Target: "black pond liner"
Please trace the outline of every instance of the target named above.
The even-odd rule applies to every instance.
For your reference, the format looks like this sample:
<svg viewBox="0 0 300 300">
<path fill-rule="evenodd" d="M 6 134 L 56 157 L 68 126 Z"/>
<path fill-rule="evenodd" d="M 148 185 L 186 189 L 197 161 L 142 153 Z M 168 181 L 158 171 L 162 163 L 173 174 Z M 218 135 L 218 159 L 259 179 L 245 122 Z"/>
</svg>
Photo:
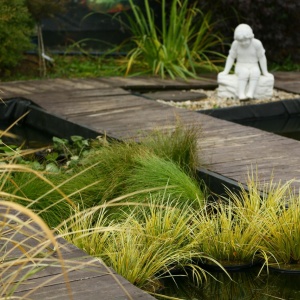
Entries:
<svg viewBox="0 0 300 300">
<path fill-rule="evenodd" d="M 295 99 L 288 99 L 269 103 L 257 104 L 246 104 L 242 106 L 222 108 L 218 109 L 202 110 L 197 112 L 217 118 L 260 129 L 270 132 L 300 140 L 300 98 Z"/>
<path fill-rule="evenodd" d="M 276 266 L 268 266 L 268 269 L 271 271 L 278 273 L 287 274 L 291 274 L 300 275 L 300 264 L 295 264 L 294 267 L 292 263 L 291 265 L 286 265 L 280 266 L 282 265 Z"/>
<path fill-rule="evenodd" d="M 47 135 L 54 136 L 61 138 L 68 138 L 73 135 L 77 135 L 82 136 L 86 138 L 95 138 L 102 134 L 88 128 L 74 123 L 66 119 L 49 113 L 40 107 L 29 100 L 22 98 L 14 98 L 0 103 L 0 122 L 7 124 L 11 124 L 18 119 L 23 116 L 26 112 L 31 111 L 17 123 L 23 126 L 27 126 L 45 132 Z"/>
<path fill-rule="evenodd" d="M 251 268 L 257 267 L 260 264 L 255 262 L 243 263 L 228 262 L 228 264 L 224 263 L 220 263 L 224 269 L 228 272 L 238 272 L 247 271 Z M 212 272 L 224 272 L 224 271 L 219 265 L 212 263 L 204 263 L 198 265 L 200 266 L 207 271 Z"/>
</svg>

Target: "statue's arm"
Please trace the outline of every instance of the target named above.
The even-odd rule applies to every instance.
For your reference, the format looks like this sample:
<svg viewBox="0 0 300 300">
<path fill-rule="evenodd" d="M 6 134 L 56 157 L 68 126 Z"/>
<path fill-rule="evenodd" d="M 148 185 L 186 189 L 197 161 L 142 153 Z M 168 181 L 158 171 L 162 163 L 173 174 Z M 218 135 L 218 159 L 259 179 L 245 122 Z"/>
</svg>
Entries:
<svg viewBox="0 0 300 300">
<path fill-rule="evenodd" d="M 225 66 L 223 72 L 220 72 L 225 75 L 229 74 L 230 71 L 233 65 L 235 60 L 229 55 L 226 60 Z"/>
<path fill-rule="evenodd" d="M 237 48 L 238 44 L 237 41 L 234 41 L 231 46 L 228 57 L 227 57 L 225 65 L 223 72 L 220 73 L 223 75 L 228 75 L 235 61 L 237 54 Z"/>
<path fill-rule="evenodd" d="M 267 65 L 267 60 L 265 55 L 263 55 L 259 60 L 260 67 L 263 75 L 267 76 L 271 74 L 268 72 Z"/>
<path fill-rule="evenodd" d="M 268 72 L 267 65 L 267 61 L 265 53 L 265 51 L 261 42 L 260 40 L 254 39 L 253 41 L 256 48 L 257 53 L 259 58 L 258 59 L 261 70 L 263 75 L 267 76 L 272 75 Z"/>
</svg>

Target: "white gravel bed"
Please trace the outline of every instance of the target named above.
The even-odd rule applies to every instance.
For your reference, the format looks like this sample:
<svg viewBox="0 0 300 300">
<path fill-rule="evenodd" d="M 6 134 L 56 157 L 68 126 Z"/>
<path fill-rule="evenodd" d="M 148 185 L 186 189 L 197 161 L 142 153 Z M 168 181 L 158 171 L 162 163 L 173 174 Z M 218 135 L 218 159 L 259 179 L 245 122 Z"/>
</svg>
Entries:
<svg viewBox="0 0 300 300">
<path fill-rule="evenodd" d="M 191 90 L 192 92 L 206 94 L 208 98 L 197 101 L 189 101 L 191 100 L 176 102 L 172 101 L 156 100 L 159 102 L 163 103 L 180 108 L 192 110 L 204 110 L 209 109 L 229 107 L 247 105 L 252 104 L 256 104 L 272 102 L 283 100 L 300 98 L 299 94 L 290 93 L 283 91 L 275 89 L 274 88 L 273 97 L 269 99 L 255 99 L 247 101 L 241 101 L 237 99 L 232 99 L 230 98 L 226 99 L 222 98 L 218 98 L 217 94 L 217 90 L 208 90 L 199 89 L 195 90 Z"/>
</svg>

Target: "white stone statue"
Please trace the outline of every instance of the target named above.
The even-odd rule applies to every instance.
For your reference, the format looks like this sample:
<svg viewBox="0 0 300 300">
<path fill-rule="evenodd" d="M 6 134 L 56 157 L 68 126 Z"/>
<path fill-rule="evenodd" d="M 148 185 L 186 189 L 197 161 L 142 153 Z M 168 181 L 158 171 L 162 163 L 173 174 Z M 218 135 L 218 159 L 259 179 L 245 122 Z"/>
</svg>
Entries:
<svg viewBox="0 0 300 300">
<path fill-rule="evenodd" d="M 272 97 L 274 84 L 274 76 L 268 72 L 267 65 L 267 60 L 265 54 L 265 50 L 262 44 L 259 40 L 254 38 L 253 32 L 250 26 L 246 24 L 241 24 L 236 27 L 234 34 L 234 41 L 231 46 L 225 65 L 224 71 L 218 74 L 218 96 L 222 98 L 237 98 L 241 100 L 269 98 Z M 229 74 L 230 71 L 235 62 L 235 74 Z"/>
</svg>

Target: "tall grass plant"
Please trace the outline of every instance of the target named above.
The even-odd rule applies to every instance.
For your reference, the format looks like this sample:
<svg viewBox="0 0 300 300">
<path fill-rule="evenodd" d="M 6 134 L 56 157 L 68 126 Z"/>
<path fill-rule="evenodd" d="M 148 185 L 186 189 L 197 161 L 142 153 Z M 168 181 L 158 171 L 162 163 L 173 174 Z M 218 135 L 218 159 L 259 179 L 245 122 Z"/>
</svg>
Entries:
<svg viewBox="0 0 300 300">
<path fill-rule="evenodd" d="M 214 63 L 224 59 L 220 54 L 212 50 L 214 46 L 218 45 L 222 43 L 221 37 L 216 34 L 212 31 L 214 25 L 211 22 L 211 17 L 210 13 L 205 14 L 196 7 L 196 3 L 190 5 L 189 0 L 172 0 L 171 4 L 168 10 L 165 0 L 161 0 L 161 27 L 157 25 L 155 16 L 148 0 L 144 0 L 144 9 L 130 1 L 132 14 L 127 14 L 129 24 L 129 28 L 132 34 L 130 41 L 134 46 L 128 53 L 126 60 L 126 75 L 131 73 L 140 74 L 146 73 L 159 76 L 163 78 L 167 76 L 171 78 L 179 77 L 183 78 L 192 77 L 197 77 L 196 73 L 199 68 L 213 70 L 215 67 Z"/>
<path fill-rule="evenodd" d="M 191 204 L 193 203 L 197 208 L 202 207 L 205 196 L 199 182 L 189 176 L 175 163 L 169 160 L 163 159 L 152 154 L 136 157 L 135 164 L 132 174 L 125 180 L 126 186 L 124 189 L 125 194 L 140 190 L 158 187 L 165 187 L 167 188 L 156 193 L 172 195 L 172 197 L 180 199 L 183 203 L 187 202 Z"/>
</svg>

